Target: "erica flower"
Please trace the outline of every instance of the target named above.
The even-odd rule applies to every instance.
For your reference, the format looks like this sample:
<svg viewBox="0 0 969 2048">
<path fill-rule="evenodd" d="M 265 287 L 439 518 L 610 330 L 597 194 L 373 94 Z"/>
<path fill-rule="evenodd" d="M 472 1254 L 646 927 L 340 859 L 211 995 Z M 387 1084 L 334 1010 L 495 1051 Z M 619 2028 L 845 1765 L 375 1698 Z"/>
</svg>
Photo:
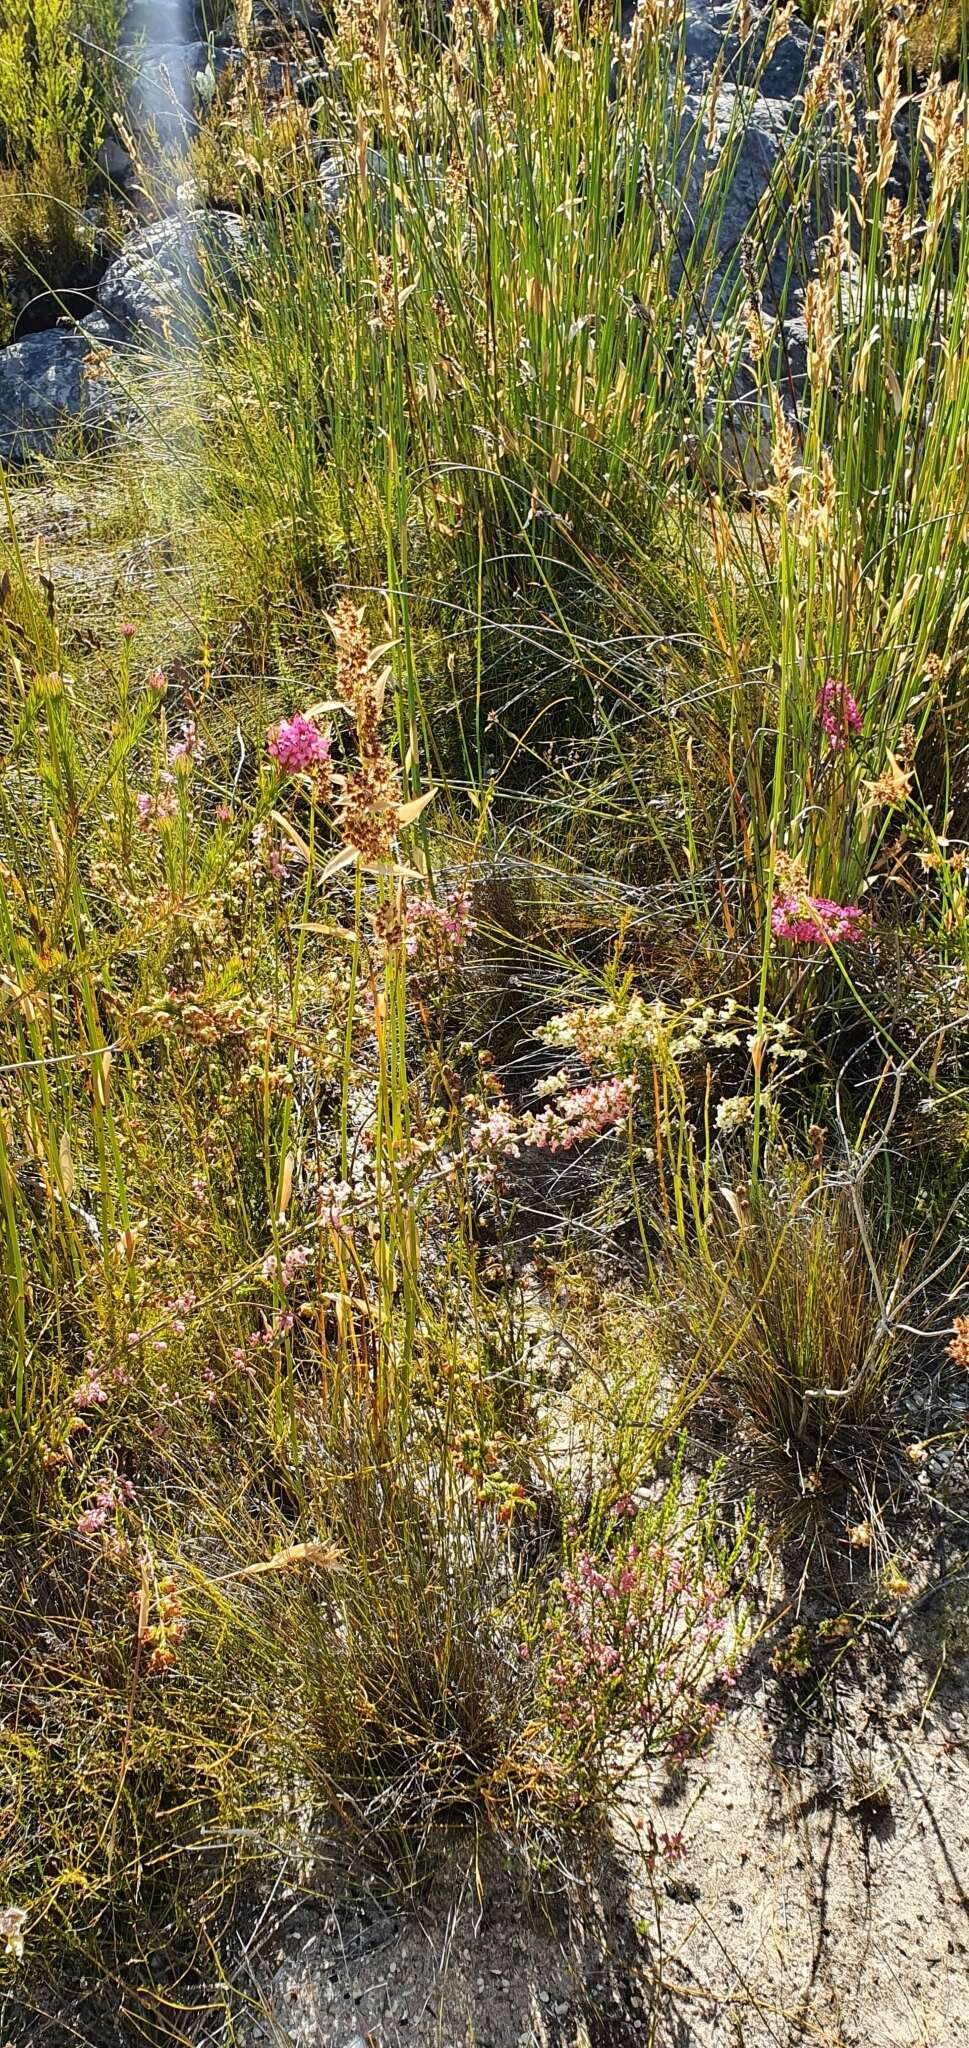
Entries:
<svg viewBox="0 0 969 2048">
<path fill-rule="evenodd" d="M 405 918 L 405 951 L 410 958 L 428 955 L 439 959 L 450 951 L 459 950 L 464 946 L 472 929 L 469 898 L 466 891 L 462 891 L 442 905 L 430 897 L 414 898 L 407 906 Z"/>
<path fill-rule="evenodd" d="M 302 1271 L 310 1261 L 310 1253 L 308 1247 L 296 1245 L 285 1252 L 281 1260 L 274 1254 L 269 1254 L 262 1264 L 262 1276 L 268 1283 L 277 1278 L 281 1286 L 285 1288 L 289 1286 L 298 1272 Z"/>
<path fill-rule="evenodd" d="M 520 1155 L 521 1127 L 511 1108 L 502 1096 L 485 1106 L 480 1106 L 469 1128 L 469 1145 L 474 1156 L 479 1177 L 487 1186 L 497 1179 L 501 1162 L 506 1159 L 517 1159 Z"/>
<path fill-rule="evenodd" d="M 180 738 L 169 745 L 167 756 L 169 768 L 187 774 L 193 761 L 201 750 L 194 719 L 183 723 Z"/>
<path fill-rule="evenodd" d="M 297 712 L 293 718 L 282 721 L 267 737 L 267 750 L 283 773 L 291 775 L 327 766 L 330 760 L 330 737 L 328 732 L 321 731 L 312 718 Z"/>
<path fill-rule="evenodd" d="M 839 753 L 845 750 L 849 736 L 861 734 L 862 728 L 861 717 L 855 700 L 845 684 L 830 677 L 821 687 L 817 702 L 817 717 L 828 739 L 831 753 Z"/>
<path fill-rule="evenodd" d="M 91 1536 L 97 1533 L 105 1526 L 107 1519 L 107 1508 L 103 1506 L 95 1506 L 86 1510 L 79 1518 L 75 1526 L 75 1532 L 78 1536 L 85 1537 Z"/>
<path fill-rule="evenodd" d="M 348 1182 L 326 1183 L 321 1187 L 319 1194 L 319 1218 L 324 1227 L 338 1231 L 343 1225 L 346 1207 L 352 1197 L 352 1190 Z"/>
<path fill-rule="evenodd" d="M 771 918 L 771 926 L 774 937 L 797 943 L 813 945 L 823 943 L 833 945 L 858 942 L 864 923 L 864 912 L 858 907 L 840 905 L 828 899 L 805 896 L 781 896 L 774 901 Z"/>
<path fill-rule="evenodd" d="M 564 1151 L 624 1122 L 628 1116 L 635 1084 L 631 1079 L 614 1078 L 589 1084 L 562 1097 L 529 1123 L 528 1132 L 530 1142 L 537 1148 L 554 1153 Z"/>
<path fill-rule="evenodd" d="M 99 1376 L 92 1372 L 76 1387 L 72 1397 L 74 1406 L 79 1409 L 103 1405 L 108 1401 L 108 1395 Z"/>
<path fill-rule="evenodd" d="M 163 771 L 158 792 L 154 797 L 149 792 L 137 792 L 135 801 L 139 830 L 148 831 L 152 825 L 161 825 L 169 821 L 176 815 L 178 807 L 176 793 L 171 775 Z"/>
<path fill-rule="evenodd" d="M 274 880 L 280 882 L 285 879 L 287 868 L 285 845 L 281 842 L 277 845 L 273 840 L 264 823 L 260 822 L 253 829 L 251 837 L 255 852 Z"/>
</svg>

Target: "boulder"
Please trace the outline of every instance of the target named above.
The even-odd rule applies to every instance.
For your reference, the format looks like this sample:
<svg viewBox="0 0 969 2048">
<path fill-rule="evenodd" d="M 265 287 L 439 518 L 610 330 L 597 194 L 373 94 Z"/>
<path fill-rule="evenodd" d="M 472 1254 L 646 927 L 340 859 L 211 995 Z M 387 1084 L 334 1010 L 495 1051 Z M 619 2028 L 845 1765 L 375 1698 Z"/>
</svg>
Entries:
<svg viewBox="0 0 969 2048">
<path fill-rule="evenodd" d="M 302 29 L 312 37 L 321 37 L 330 30 L 332 24 L 328 14 L 311 4 L 311 0 L 257 0 L 253 18 L 258 26 L 271 29 L 280 26 Z"/>
<path fill-rule="evenodd" d="M 809 223 L 793 221 L 788 213 L 779 241 L 772 227 L 769 193 L 777 164 L 797 136 L 796 113 L 788 101 L 759 95 L 752 97 L 742 89 L 725 83 L 717 92 L 713 122 L 708 125 L 707 94 L 689 93 L 685 109 L 684 165 L 676 180 L 685 200 L 678 240 L 684 257 L 695 226 L 702 225 L 703 186 L 726 154 L 732 165 L 716 224 L 713 260 L 707 282 L 707 303 L 713 303 L 722 286 L 735 280 L 743 249 L 749 244 L 758 270 L 769 256 L 768 272 L 776 290 L 782 285 L 789 252 L 797 258 L 808 255 L 811 242 Z"/>
<path fill-rule="evenodd" d="M 74 330 L 55 328 L 28 335 L 0 352 L 0 462 L 9 467 L 25 467 L 50 454 L 56 438 L 74 423 L 85 439 L 96 438 L 115 418 L 124 403 L 118 388 L 100 371 L 114 337 L 109 321 L 96 315 Z"/>
<path fill-rule="evenodd" d="M 752 22 L 751 29 L 743 45 L 737 33 L 735 0 L 684 0 L 684 54 L 686 83 L 695 90 L 702 90 L 715 71 L 731 84 L 752 84 L 756 79 L 756 89 L 767 96 L 793 102 L 801 89 L 808 53 L 815 38 L 803 20 L 796 17 L 775 48 L 760 78 L 758 71 L 772 18 L 772 9 L 764 8 Z M 628 31 L 636 12 L 637 0 L 626 0 L 623 12 L 624 31 Z"/>
<path fill-rule="evenodd" d="M 248 235 L 241 216 L 198 208 L 176 217 L 167 218 L 130 234 L 102 279 L 98 292 L 99 307 L 126 337 L 184 335 L 205 304 L 211 286 L 232 291 L 238 283 Z"/>
<path fill-rule="evenodd" d="M 73 424 L 86 442 L 138 420 L 140 408 L 131 394 L 140 374 L 139 344 L 172 336 L 184 338 L 203 310 L 211 286 L 233 289 L 238 281 L 246 239 L 245 225 L 239 216 L 194 209 L 183 216 L 166 219 L 130 234 L 98 286 L 96 310 L 73 328 L 59 326 L 27 335 L 0 352 L 0 460 L 10 467 L 25 466 L 51 453 L 56 437 Z"/>
<path fill-rule="evenodd" d="M 754 20 L 743 46 L 736 32 L 736 9 L 732 0 L 720 5 L 717 0 L 685 0 L 685 68 L 688 84 L 701 90 L 716 68 L 728 83 L 749 85 L 756 79 L 758 92 L 774 100 L 792 103 L 801 91 L 809 52 L 815 38 L 803 20 L 795 19 L 777 45 L 761 75 L 757 75 L 772 19 L 772 10 L 764 8 Z"/>
</svg>

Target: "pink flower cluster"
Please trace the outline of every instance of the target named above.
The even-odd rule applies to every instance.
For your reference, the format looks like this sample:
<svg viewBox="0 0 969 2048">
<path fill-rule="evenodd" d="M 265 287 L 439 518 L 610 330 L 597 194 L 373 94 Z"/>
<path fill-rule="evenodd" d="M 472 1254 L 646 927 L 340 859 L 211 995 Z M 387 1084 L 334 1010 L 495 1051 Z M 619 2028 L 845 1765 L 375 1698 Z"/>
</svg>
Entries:
<svg viewBox="0 0 969 2048">
<path fill-rule="evenodd" d="M 192 1291 L 184 1291 L 172 1297 L 166 1297 L 158 1305 L 158 1322 L 166 1324 L 171 1335 L 179 1339 L 186 1334 L 187 1324 L 185 1318 L 192 1313 L 196 1306 L 196 1297 Z M 150 1340 L 152 1349 L 164 1353 L 168 1348 L 168 1339 L 159 1334 L 149 1335 L 138 1329 L 133 1329 L 127 1333 L 125 1341 L 128 1349 L 135 1349 L 142 1343 Z"/>
<path fill-rule="evenodd" d="M 90 1370 L 84 1380 L 80 1382 L 73 1392 L 72 1399 L 73 1405 L 80 1410 L 106 1404 L 109 1397 L 102 1380 L 98 1374 Z"/>
<path fill-rule="evenodd" d="M 260 1325 L 251 1329 L 246 1336 L 250 1352 L 276 1347 L 294 1328 L 294 1316 L 291 1310 L 280 1310 L 269 1322 L 264 1318 Z M 236 1346 L 232 1354 L 233 1363 L 240 1369 L 252 1375 L 254 1369 L 247 1359 L 245 1351 L 241 1346 Z"/>
<path fill-rule="evenodd" d="M 90 1537 L 100 1532 L 106 1525 L 109 1515 L 114 1513 L 119 1506 L 133 1504 L 137 1497 L 131 1482 L 120 1477 L 115 1480 L 102 1482 L 96 1490 L 93 1504 L 81 1514 L 75 1526 L 75 1533 L 82 1537 Z"/>
<path fill-rule="evenodd" d="M 820 688 L 817 704 L 817 716 L 827 737 L 832 754 L 845 751 L 849 736 L 862 733 L 862 722 L 856 701 L 845 684 L 830 677 Z"/>
<path fill-rule="evenodd" d="M 263 1262 L 261 1270 L 263 1279 L 270 1283 L 277 1279 L 283 1290 L 290 1286 L 298 1273 L 305 1269 L 310 1262 L 311 1254 L 308 1247 L 297 1245 L 288 1249 L 280 1260 L 275 1253 L 269 1254 Z"/>
<path fill-rule="evenodd" d="M 192 763 L 202 751 L 194 720 L 188 720 L 183 724 L 180 738 L 169 745 L 167 752 L 168 767 L 186 774 Z"/>
<path fill-rule="evenodd" d="M 592 1082 L 558 1097 L 537 1115 L 516 1117 L 503 1097 L 493 1101 L 477 1114 L 470 1127 L 469 1142 L 485 1180 L 494 1181 L 500 1160 L 520 1157 L 523 1146 L 554 1153 L 565 1152 L 624 1123 L 629 1114 L 636 1085 L 635 1079 L 615 1077 Z"/>
<path fill-rule="evenodd" d="M 502 1099 L 491 1104 L 473 1123 L 470 1130 L 470 1147 L 476 1155 L 496 1155 L 515 1158 L 520 1156 L 520 1130 L 517 1120 L 506 1102 Z"/>
<path fill-rule="evenodd" d="M 527 1137 L 536 1148 L 554 1153 L 566 1151 L 626 1121 L 631 1107 L 635 1083 L 632 1079 L 613 1078 L 593 1082 L 558 1099 L 527 1124 Z"/>
<path fill-rule="evenodd" d="M 408 903 L 405 916 L 405 951 L 410 958 L 429 956 L 441 961 L 451 952 L 463 948 L 473 928 L 468 892 L 462 890 L 448 900 L 447 904 L 440 904 L 428 896 L 416 898 Z"/>
<path fill-rule="evenodd" d="M 774 901 L 771 918 L 771 926 L 774 937 L 800 944 L 826 943 L 832 945 L 859 942 L 864 924 L 864 912 L 856 906 L 843 906 L 824 898 L 783 896 Z"/>
<path fill-rule="evenodd" d="M 344 1222 L 346 1208 L 352 1197 L 352 1189 L 347 1182 L 324 1182 L 319 1188 L 317 1213 L 320 1224 L 325 1228 L 335 1231 L 341 1230 Z"/>
<path fill-rule="evenodd" d="M 258 859 L 263 862 L 269 873 L 276 882 L 281 882 L 285 879 L 288 869 L 285 845 L 282 841 L 277 845 L 272 838 L 270 830 L 264 822 L 260 822 L 253 829 L 251 837 L 254 851 Z"/>
<path fill-rule="evenodd" d="M 281 721 L 267 738 L 267 750 L 284 774 L 294 775 L 329 763 L 331 746 L 329 735 L 321 731 L 311 717 L 297 712 L 291 719 Z"/>
<path fill-rule="evenodd" d="M 685 1856 L 686 1850 L 682 1832 L 658 1834 L 651 1819 L 645 1823 L 648 1845 L 645 1856 L 646 1870 L 652 1874 L 660 1857 L 670 1864 L 677 1862 Z M 644 1824 L 637 1822 L 637 1827 Z"/>
</svg>

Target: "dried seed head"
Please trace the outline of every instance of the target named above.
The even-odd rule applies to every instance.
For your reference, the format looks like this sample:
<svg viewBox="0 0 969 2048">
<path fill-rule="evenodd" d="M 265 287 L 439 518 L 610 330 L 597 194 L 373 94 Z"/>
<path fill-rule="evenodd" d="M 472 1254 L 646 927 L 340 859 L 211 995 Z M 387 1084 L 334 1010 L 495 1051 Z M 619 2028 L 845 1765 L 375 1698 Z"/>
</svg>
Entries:
<svg viewBox="0 0 969 2048">
<path fill-rule="evenodd" d="M 786 502 L 789 495 L 795 466 L 796 448 L 793 430 L 787 418 L 776 389 L 771 387 L 769 397 L 772 426 L 772 465 L 778 497 Z"/>
<path fill-rule="evenodd" d="M 947 1348 L 947 1355 L 959 1365 L 969 1370 L 969 1317 L 955 1317 L 953 1327 L 953 1337 Z"/>
<path fill-rule="evenodd" d="M 822 275 L 808 282 L 804 297 L 804 315 L 807 334 L 808 370 L 812 386 L 816 388 L 830 381 L 831 364 L 838 337 L 837 310 L 839 275 L 830 261 L 824 267 Z"/>
<path fill-rule="evenodd" d="M 904 805 L 910 795 L 912 779 L 912 770 L 904 765 L 899 755 L 888 750 L 885 767 L 877 778 L 867 781 L 863 787 L 863 802 L 866 808 L 896 808 Z"/>
<path fill-rule="evenodd" d="M 961 192 L 969 175 L 969 98 L 955 80 L 944 85 L 936 73 L 928 84 L 923 95 L 918 124 L 919 139 L 932 167 L 932 189 L 928 213 L 928 227 L 933 234 L 937 230 L 951 199 Z"/>
<path fill-rule="evenodd" d="M 876 183 L 879 189 L 884 189 L 892 173 L 897 152 L 897 145 L 894 134 L 894 125 L 901 103 L 900 75 L 904 39 L 900 23 L 896 17 L 890 17 L 885 25 L 881 48 L 878 76 L 880 96 L 877 125 L 878 154 L 876 176 Z"/>
<path fill-rule="evenodd" d="M 799 898 L 808 896 L 810 886 L 805 866 L 801 857 L 792 855 L 782 850 L 777 853 L 775 861 L 775 874 L 777 891 L 787 896 Z"/>
<path fill-rule="evenodd" d="M 774 13 L 769 25 L 764 47 L 763 66 L 767 65 L 775 50 L 788 33 L 795 13 L 795 0 L 785 0 L 785 4 Z"/>
<path fill-rule="evenodd" d="M 340 602 L 335 613 L 328 618 L 337 648 L 335 687 L 338 695 L 354 715 L 361 755 L 366 755 L 380 750 L 378 733 L 387 679 L 387 670 L 375 675 L 363 610 L 344 597 Z"/>
<path fill-rule="evenodd" d="M 854 103 L 843 77 L 837 80 L 834 93 L 835 113 L 835 126 L 839 141 L 846 152 L 851 150 L 855 136 Z"/>
<path fill-rule="evenodd" d="M 901 270 L 912 239 L 911 225 L 898 197 L 892 194 L 887 200 L 884 218 L 884 235 L 889 257 L 889 269 L 893 278 L 897 277 Z"/>
<path fill-rule="evenodd" d="M 339 806 L 341 830 L 346 845 L 366 864 L 379 864 L 392 859 L 394 840 L 398 831 L 401 794 L 399 775 L 395 765 L 381 749 L 364 757 L 359 768 L 347 777 Z"/>
</svg>

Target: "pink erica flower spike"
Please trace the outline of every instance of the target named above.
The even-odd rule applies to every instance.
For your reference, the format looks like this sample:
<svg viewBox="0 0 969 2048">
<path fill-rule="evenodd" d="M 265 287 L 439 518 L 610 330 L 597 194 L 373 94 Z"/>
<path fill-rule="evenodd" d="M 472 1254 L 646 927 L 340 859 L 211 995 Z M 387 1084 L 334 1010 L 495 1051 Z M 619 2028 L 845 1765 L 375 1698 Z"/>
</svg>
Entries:
<svg viewBox="0 0 969 2048">
<path fill-rule="evenodd" d="M 844 682 L 829 677 L 820 689 L 817 702 L 817 717 L 826 735 L 832 754 L 845 752 L 849 737 L 859 735 L 862 730 L 862 721 L 856 701 Z"/>
<path fill-rule="evenodd" d="M 284 719 L 267 737 L 267 750 L 283 773 L 292 775 L 328 764 L 330 757 L 330 739 L 328 734 L 320 730 L 312 718 L 298 712 L 290 719 Z"/>
</svg>

